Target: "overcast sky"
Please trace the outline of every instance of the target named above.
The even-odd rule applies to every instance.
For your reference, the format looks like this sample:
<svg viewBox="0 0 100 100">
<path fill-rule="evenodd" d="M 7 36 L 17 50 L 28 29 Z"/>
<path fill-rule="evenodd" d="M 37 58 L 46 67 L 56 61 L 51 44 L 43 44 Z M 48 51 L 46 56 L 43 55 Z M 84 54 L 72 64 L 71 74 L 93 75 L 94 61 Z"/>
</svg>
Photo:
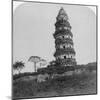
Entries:
<svg viewBox="0 0 100 100">
<path fill-rule="evenodd" d="M 71 30 L 73 34 L 74 47 L 76 52 L 76 60 L 78 64 L 85 64 L 87 63 L 96 61 L 96 24 L 95 7 L 91 7 L 76 5 L 49 4 L 45 3 L 34 3 L 29 2 L 20 4 L 20 5 L 14 1 L 13 22 L 13 58 L 14 62 L 18 60 L 23 60 L 24 62 L 28 62 L 27 61 L 30 56 L 38 56 L 48 61 L 48 62 L 53 60 L 54 59 L 55 59 L 53 55 L 55 51 L 55 45 L 54 41 L 53 34 L 55 31 L 55 27 L 54 25 L 56 21 L 56 17 L 58 13 L 60 8 L 63 7 L 68 15 L 70 24 L 72 26 L 72 30 Z M 94 8 L 94 12 L 93 10 Z"/>
</svg>

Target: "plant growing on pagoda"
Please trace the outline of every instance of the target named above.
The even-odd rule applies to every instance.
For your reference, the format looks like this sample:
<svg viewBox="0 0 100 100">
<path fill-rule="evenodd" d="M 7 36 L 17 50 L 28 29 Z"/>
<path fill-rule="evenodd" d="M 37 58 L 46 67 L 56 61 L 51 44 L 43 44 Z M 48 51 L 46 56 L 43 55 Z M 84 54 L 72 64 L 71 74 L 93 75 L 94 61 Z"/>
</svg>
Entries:
<svg viewBox="0 0 100 100">
<path fill-rule="evenodd" d="M 13 69 L 18 71 L 19 75 L 21 71 L 24 67 L 24 63 L 21 61 L 16 61 L 13 65 Z"/>
</svg>

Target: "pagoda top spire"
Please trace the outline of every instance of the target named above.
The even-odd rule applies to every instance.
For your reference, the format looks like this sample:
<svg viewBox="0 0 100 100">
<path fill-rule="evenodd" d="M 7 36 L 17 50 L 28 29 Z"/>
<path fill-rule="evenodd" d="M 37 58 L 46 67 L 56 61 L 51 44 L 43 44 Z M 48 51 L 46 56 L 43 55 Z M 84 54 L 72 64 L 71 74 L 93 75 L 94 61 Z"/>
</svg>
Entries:
<svg viewBox="0 0 100 100">
<path fill-rule="evenodd" d="M 58 20 L 63 19 L 68 20 L 68 16 L 65 11 L 63 7 L 61 7 L 58 14 L 57 19 Z"/>
<path fill-rule="evenodd" d="M 66 14 L 65 10 L 64 10 L 62 6 L 59 11 L 59 15 L 64 14 Z"/>
</svg>

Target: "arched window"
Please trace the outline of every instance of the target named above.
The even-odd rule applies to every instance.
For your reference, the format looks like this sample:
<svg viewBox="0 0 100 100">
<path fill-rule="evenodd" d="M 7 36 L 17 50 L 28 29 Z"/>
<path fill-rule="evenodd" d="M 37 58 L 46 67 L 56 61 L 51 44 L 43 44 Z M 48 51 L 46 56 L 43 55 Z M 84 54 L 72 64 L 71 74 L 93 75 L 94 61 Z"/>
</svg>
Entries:
<svg viewBox="0 0 100 100">
<path fill-rule="evenodd" d="M 61 37 L 64 39 L 64 36 Z"/>
<path fill-rule="evenodd" d="M 63 48 L 65 49 L 66 48 L 64 44 Z"/>
<path fill-rule="evenodd" d="M 66 56 L 64 56 L 64 59 L 66 59 Z"/>
</svg>

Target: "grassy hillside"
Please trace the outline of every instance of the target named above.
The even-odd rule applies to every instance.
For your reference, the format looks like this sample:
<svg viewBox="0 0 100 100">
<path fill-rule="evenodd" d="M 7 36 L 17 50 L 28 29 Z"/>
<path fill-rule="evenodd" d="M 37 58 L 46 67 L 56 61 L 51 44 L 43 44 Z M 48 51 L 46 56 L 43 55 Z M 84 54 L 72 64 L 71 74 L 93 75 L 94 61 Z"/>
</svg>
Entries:
<svg viewBox="0 0 100 100">
<path fill-rule="evenodd" d="M 33 97 L 40 97 L 57 96 L 72 95 L 89 94 L 95 94 L 96 92 L 96 73 L 92 72 L 85 73 L 85 72 L 79 75 L 67 76 L 59 77 L 61 78 L 51 79 L 50 80 L 40 83 L 39 83 L 34 80 L 30 79 L 27 81 L 23 80 L 23 78 L 15 80 L 13 83 L 13 96 L 16 98 L 26 97 L 24 98 Z"/>
</svg>

